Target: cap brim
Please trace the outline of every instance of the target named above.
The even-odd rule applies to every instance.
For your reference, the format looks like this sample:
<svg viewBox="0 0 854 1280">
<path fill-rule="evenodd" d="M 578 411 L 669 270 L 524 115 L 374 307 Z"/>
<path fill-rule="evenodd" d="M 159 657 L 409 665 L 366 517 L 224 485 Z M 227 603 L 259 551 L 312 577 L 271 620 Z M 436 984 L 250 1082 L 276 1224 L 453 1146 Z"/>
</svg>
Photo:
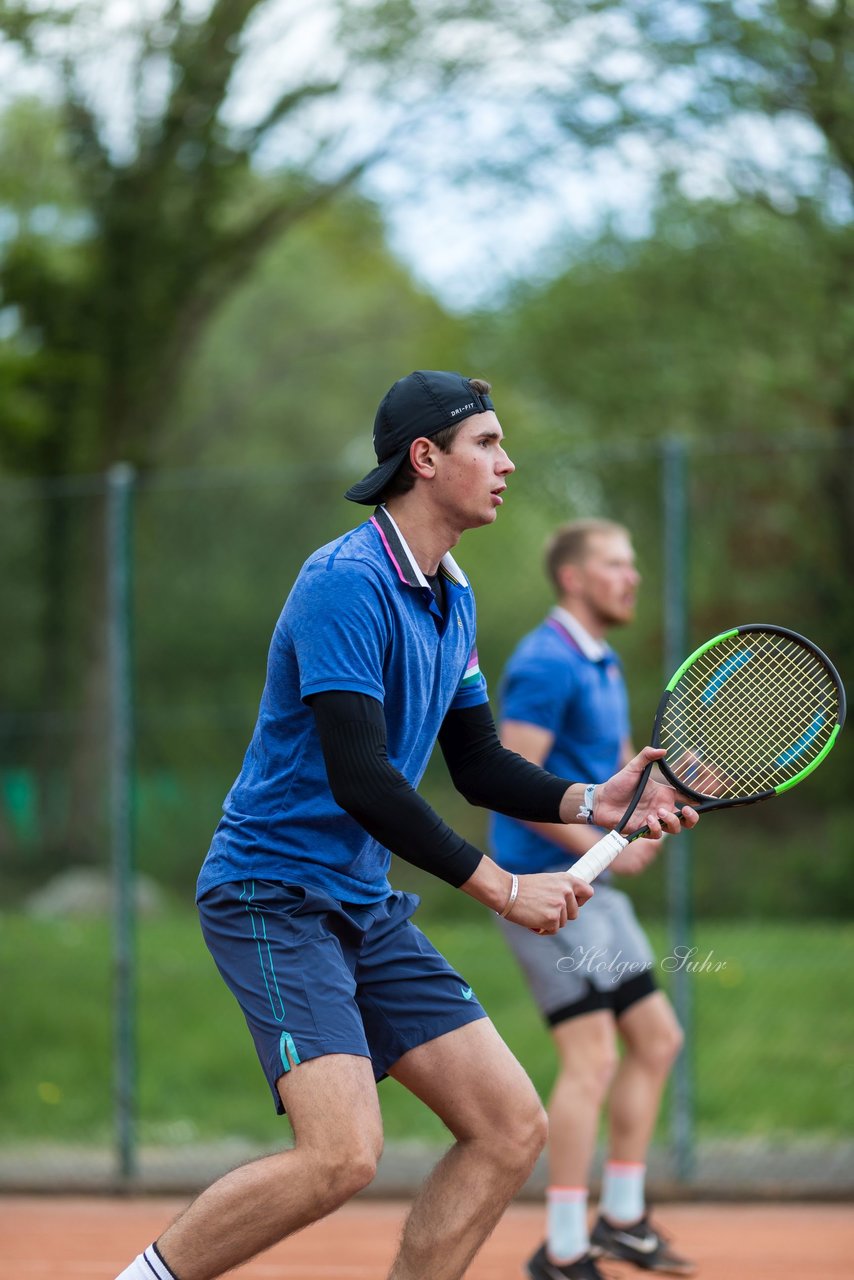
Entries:
<svg viewBox="0 0 854 1280">
<path fill-rule="evenodd" d="M 407 455 L 409 446 L 406 447 L 379 465 L 370 472 L 359 482 L 347 490 L 345 496 L 348 500 L 358 503 L 369 505 L 375 504 L 379 496 L 392 478 Z"/>
</svg>

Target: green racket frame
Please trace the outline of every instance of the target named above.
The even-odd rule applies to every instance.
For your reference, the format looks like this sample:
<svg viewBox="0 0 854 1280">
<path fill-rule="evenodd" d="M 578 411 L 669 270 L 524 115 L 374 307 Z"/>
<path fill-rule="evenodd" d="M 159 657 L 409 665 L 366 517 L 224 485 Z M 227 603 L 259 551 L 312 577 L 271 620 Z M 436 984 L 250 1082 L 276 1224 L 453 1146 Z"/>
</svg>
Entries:
<svg viewBox="0 0 854 1280">
<path fill-rule="evenodd" d="M 790 639 L 812 652 L 822 665 L 837 688 L 837 721 L 823 749 L 801 770 L 781 784 L 748 798 L 713 799 L 691 788 L 669 770 L 665 759 L 658 762 L 658 767 L 672 785 L 698 803 L 695 807 L 703 811 L 756 803 L 787 791 L 805 779 L 826 757 L 835 743 L 846 717 L 846 696 L 844 687 L 836 669 L 825 653 L 807 638 L 792 630 L 775 624 L 752 623 L 738 626 L 717 635 L 698 647 L 681 665 L 666 686 L 657 710 L 652 735 L 652 745 L 659 747 L 662 722 L 674 690 L 685 672 L 705 653 L 726 640 L 756 632 L 777 634 Z M 621 821 L 621 828 L 634 810 L 634 804 Z"/>
<path fill-rule="evenodd" d="M 663 720 L 674 691 L 684 673 L 704 654 L 719 644 L 738 636 L 757 632 L 775 634 L 791 639 L 814 655 L 830 677 L 836 688 L 837 699 L 836 722 L 820 752 L 792 777 L 765 791 L 745 797 L 713 798 L 688 786 L 669 769 L 665 759 L 655 762 L 663 775 L 676 790 L 690 799 L 698 812 L 757 803 L 783 793 L 802 781 L 824 760 L 835 743 L 845 720 L 846 710 L 845 690 L 833 664 L 817 646 L 797 632 L 774 624 L 751 623 L 732 628 L 715 636 L 696 649 L 682 664 L 667 685 L 658 706 L 653 728 L 652 745 L 659 748 Z M 649 828 L 644 826 L 627 837 L 621 834 L 640 800 L 653 766 L 649 764 L 644 770 L 631 803 L 616 828 L 607 834 L 572 865 L 567 873 L 590 884 L 627 844 L 649 834 Z"/>
</svg>

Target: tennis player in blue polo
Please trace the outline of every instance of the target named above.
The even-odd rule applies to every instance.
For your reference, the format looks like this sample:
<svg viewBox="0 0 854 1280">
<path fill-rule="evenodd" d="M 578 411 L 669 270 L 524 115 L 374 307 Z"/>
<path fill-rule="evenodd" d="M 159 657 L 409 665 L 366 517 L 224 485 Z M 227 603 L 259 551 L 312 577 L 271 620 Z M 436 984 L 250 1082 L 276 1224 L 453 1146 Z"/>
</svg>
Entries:
<svg viewBox="0 0 854 1280">
<path fill-rule="evenodd" d="M 397 1280 L 458 1280 L 531 1168 L 545 1140 L 545 1117 L 532 1085 L 486 1016 L 471 988 L 411 921 L 418 899 L 392 890 L 387 877 L 392 852 L 441 878 L 520 926 L 551 934 L 575 917 L 592 890 L 563 874 L 510 874 L 447 826 L 415 790 L 437 740 L 457 788 L 473 803 L 541 822 L 584 822 L 589 788 L 543 770 L 500 747 L 477 659 L 474 597 L 467 579 L 449 552 L 465 530 L 494 522 L 513 469 L 486 382 L 448 371 L 418 371 L 396 382 L 379 405 L 373 432 L 378 466 L 346 496 L 376 508 L 367 522 L 311 555 L 297 578 L 274 631 L 256 728 L 198 879 L 198 905 L 206 942 L 247 1021 L 278 1112 L 288 1111 L 294 1147 L 235 1170 L 211 1186 L 124 1271 L 119 1280 L 212 1280 L 337 1207 L 372 1180 L 383 1142 L 376 1081 L 390 1074 L 432 1107 L 455 1140 L 413 1204 L 390 1276 Z M 592 808 L 603 825 L 617 822 L 647 761 L 660 755 L 649 748 L 595 791 Z M 637 812 L 656 834 L 679 829 L 676 792 L 652 781 Z"/>
<path fill-rule="evenodd" d="M 546 1241 L 526 1263 L 531 1280 L 603 1280 L 596 1257 L 604 1252 L 649 1271 L 686 1277 L 696 1269 L 649 1222 L 645 1197 L 646 1160 L 664 1086 L 682 1040 L 673 1007 L 655 984 L 653 953 L 629 899 L 606 874 L 598 878 L 595 898 L 564 931 L 546 937 L 498 923 L 523 972 L 554 1041 L 559 1067 L 549 1106 L 549 1174 Z M 628 530 L 610 521 L 586 519 L 563 525 L 549 539 L 544 560 L 558 602 L 543 622 L 521 640 L 507 664 L 501 688 L 501 739 L 508 748 L 556 773 L 600 779 L 610 776 L 631 753 L 628 705 L 620 661 L 604 637 L 633 618 L 639 578 Z M 594 827 L 530 823 L 495 813 L 491 820 L 491 846 L 500 865 L 517 873 L 567 868 L 603 834 Z M 591 1238 L 587 1221 L 588 1182 L 605 1095 L 610 1126 L 598 1216 Z M 658 842 L 636 840 L 612 864 L 617 871 L 638 872 L 656 855 Z"/>
</svg>

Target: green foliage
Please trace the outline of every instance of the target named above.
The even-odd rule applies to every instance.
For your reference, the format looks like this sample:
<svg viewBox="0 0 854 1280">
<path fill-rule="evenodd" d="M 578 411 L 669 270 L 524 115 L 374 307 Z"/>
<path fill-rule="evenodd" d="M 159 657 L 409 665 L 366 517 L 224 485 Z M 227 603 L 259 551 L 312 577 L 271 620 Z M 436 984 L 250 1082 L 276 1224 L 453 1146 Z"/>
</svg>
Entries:
<svg viewBox="0 0 854 1280">
<path fill-rule="evenodd" d="M 7 392 L 0 403 L 0 463 L 19 469 L 54 472 L 69 469 L 75 448 L 83 448 L 89 429 L 90 410 L 82 407 L 92 390 L 95 356 L 85 348 L 91 332 L 82 322 L 81 295 L 89 287 L 91 224 L 58 113 L 27 97 L 14 102 L 0 118 L 0 205 L 9 229 L 4 252 L 0 256 L 0 301 L 4 305 L 9 337 L 0 343 L 0 378 Z M 57 435 L 57 421 L 62 415 L 62 432 Z"/>
<path fill-rule="evenodd" d="M 850 242 L 850 230 L 824 223 L 813 207 L 784 218 L 750 202 L 731 204 L 690 202 L 674 194 L 660 205 L 649 236 L 629 241 L 610 231 L 584 248 L 553 283 L 537 289 L 520 289 L 510 306 L 490 325 L 488 341 L 503 339 L 499 357 L 517 386 L 537 395 L 553 440 L 568 433 L 580 442 L 596 436 L 651 439 L 672 432 L 714 442 L 730 436 L 778 438 L 794 431 L 813 429 L 833 441 L 833 405 L 843 398 L 848 374 L 842 354 L 845 321 L 853 323 L 840 306 L 836 269 Z"/>
<path fill-rule="evenodd" d="M 650 236 L 630 243 L 606 234 L 549 286 L 520 291 L 512 307 L 483 324 L 475 348 L 490 351 L 518 394 L 529 397 L 536 411 L 522 423 L 531 454 L 527 470 L 550 475 L 549 492 L 565 483 L 568 514 L 608 514 L 629 523 L 644 558 L 660 546 L 661 436 L 680 436 L 690 443 L 688 507 L 692 539 L 688 552 L 692 637 L 697 642 L 732 622 L 771 618 L 815 636 L 833 655 L 844 676 L 854 667 L 851 466 L 850 362 L 842 357 L 842 345 L 854 342 L 854 315 L 837 270 L 851 244 L 851 229 L 827 224 L 814 207 L 785 218 L 748 202 L 734 205 L 698 204 L 675 198 L 662 205 Z M 627 654 L 643 652 L 629 634 Z"/>
<path fill-rule="evenodd" d="M 334 0 L 325 9 L 322 37 L 301 5 L 217 1 L 200 14 L 177 7 L 120 14 L 108 32 L 99 20 L 99 6 L 71 5 L 62 13 L 9 3 L 0 9 L 0 38 L 19 65 L 39 70 L 52 83 L 54 107 L 14 101 L 0 118 L 0 211 L 13 218 L 0 245 L 0 295 L 16 321 L 6 341 L 5 378 L 43 401 L 43 418 L 36 443 L 23 408 L 0 409 L 0 462 L 31 472 L 100 471 L 116 458 L 149 467 L 161 456 L 168 413 L 206 327 L 266 251 L 387 155 L 405 114 L 415 114 L 456 75 L 454 55 L 420 60 L 425 79 L 415 93 L 410 48 L 423 26 L 393 23 L 396 38 L 376 46 L 359 34 L 393 21 L 384 7 Z M 265 40 L 280 52 L 271 81 L 247 94 L 248 79 L 264 52 Z M 113 56 L 117 66 L 112 96 L 101 95 L 91 61 Z M 306 309 L 307 295 L 291 293 L 294 316 Z M 33 352 L 25 375 L 17 366 L 22 351 Z M 441 67 L 438 85 L 430 78 L 430 66 Z"/>
<path fill-rule="evenodd" d="M 420 289 L 388 249 L 377 208 L 350 195 L 293 230 L 266 253 L 256 269 L 218 314 L 196 359 L 190 364 L 175 410 L 168 416 L 157 465 L 230 467 L 312 466 L 320 470 L 369 468 L 374 462 L 370 436 L 376 405 L 384 389 L 415 364 L 424 367 L 455 366 L 465 338 L 464 324 L 447 316 L 435 299 Z"/>
</svg>

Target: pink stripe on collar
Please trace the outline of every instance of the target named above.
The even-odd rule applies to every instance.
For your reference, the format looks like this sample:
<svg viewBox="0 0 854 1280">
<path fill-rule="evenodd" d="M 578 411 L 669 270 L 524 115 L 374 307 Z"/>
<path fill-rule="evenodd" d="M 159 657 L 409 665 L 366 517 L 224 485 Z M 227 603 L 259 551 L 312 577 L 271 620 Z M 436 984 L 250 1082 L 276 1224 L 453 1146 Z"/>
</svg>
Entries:
<svg viewBox="0 0 854 1280">
<path fill-rule="evenodd" d="M 581 647 L 568 630 L 558 619 L 550 616 L 546 621 L 546 625 L 550 627 L 578 653 L 585 656 Z"/>
<path fill-rule="evenodd" d="M 370 521 L 377 530 L 388 555 L 392 562 L 401 581 L 406 585 L 410 585 L 408 580 L 404 575 L 387 539 L 379 523 L 374 516 L 370 516 Z"/>
</svg>

